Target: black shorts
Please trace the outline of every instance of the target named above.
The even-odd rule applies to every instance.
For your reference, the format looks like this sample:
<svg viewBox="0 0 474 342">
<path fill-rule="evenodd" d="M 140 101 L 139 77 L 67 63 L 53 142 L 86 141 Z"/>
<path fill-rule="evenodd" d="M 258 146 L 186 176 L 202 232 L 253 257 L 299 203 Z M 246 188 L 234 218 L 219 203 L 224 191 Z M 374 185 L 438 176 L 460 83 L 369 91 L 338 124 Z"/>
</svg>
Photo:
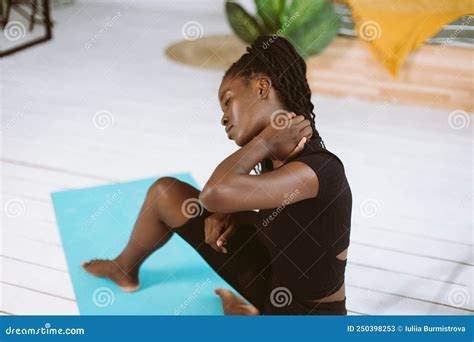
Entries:
<svg viewBox="0 0 474 342">
<path fill-rule="evenodd" d="M 284 288 L 280 291 L 277 275 L 272 272 L 272 266 L 269 248 L 266 244 L 254 225 L 240 225 L 233 236 L 229 240 L 227 244 L 228 253 L 224 254 L 216 251 L 205 242 L 204 219 L 211 214 L 205 209 L 203 214 L 195 218 L 192 218 L 183 226 L 173 230 L 192 246 L 216 272 L 264 315 L 346 315 L 345 299 L 342 301 L 326 303 L 306 303 L 299 301 L 297 297 L 290 293 L 286 293 Z"/>
</svg>

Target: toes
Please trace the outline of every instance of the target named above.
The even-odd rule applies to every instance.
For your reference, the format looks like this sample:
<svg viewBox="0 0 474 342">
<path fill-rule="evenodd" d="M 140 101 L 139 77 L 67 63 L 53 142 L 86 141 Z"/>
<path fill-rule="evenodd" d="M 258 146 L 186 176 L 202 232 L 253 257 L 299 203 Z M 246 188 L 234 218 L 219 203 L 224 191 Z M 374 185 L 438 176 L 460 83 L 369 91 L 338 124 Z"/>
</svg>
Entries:
<svg viewBox="0 0 474 342">
<path fill-rule="evenodd" d="M 217 288 L 216 290 L 215 288 L 215 293 L 220 297 L 222 301 L 227 301 L 225 302 L 232 300 L 234 296 L 232 292 L 231 291 L 227 289 Z"/>
<path fill-rule="evenodd" d="M 260 315 L 260 312 L 256 307 L 252 306 L 247 306 L 247 310 L 249 315 Z"/>
<path fill-rule="evenodd" d="M 90 267 L 92 265 L 97 263 L 98 262 L 102 261 L 102 259 L 93 259 L 89 261 L 83 261 L 82 263 L 82 267 L 85 268 Z"/>
<path fill-rule="evenodd" d="M 229 294 L 227 293 L 231 291 L 221 288 L 216 288 L 214 292 L 218 295 L 222 297 L 223 296 L 225 296 Z"/>
<path fill-rule="evenodd" d="M 129 292 L 129 293 L 138 291 L 139 289 L 139 285 L 137 284 L 138 285 L 130 286 L 120 286 L 125 292 Z"/>
<path fill-rule="evenodd" d="M 90 266 L 90 265 L 104 261 L 103 259 L 93 259 L 89 261 L 83 261 L 82 263 L 83 267 L 84 265 L 86 266 Z"/>
</svg>

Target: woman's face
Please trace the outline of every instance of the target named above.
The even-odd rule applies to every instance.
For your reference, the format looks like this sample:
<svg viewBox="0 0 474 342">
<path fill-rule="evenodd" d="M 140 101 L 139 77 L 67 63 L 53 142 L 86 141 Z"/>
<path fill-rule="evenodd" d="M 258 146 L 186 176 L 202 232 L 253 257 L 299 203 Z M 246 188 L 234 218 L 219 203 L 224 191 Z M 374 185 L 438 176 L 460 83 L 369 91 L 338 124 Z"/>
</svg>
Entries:
<svg viewBox="0 0 474 342">
<path fill-rule="evenodd" d="M 271 85 L 271 80 L 265 76 L 256 76 L 248 80 L 238 76 L 229 76 L 223 79 L 219 89 L 219 100 L 223 113 L 221 120 L 229 139 L 234 140 L 238 146 L 243 146 L 262 131 L 270 122 L 270 116 L 275 110 L 282 109 L 280 102 L 274 90 Z"/>
</svg>

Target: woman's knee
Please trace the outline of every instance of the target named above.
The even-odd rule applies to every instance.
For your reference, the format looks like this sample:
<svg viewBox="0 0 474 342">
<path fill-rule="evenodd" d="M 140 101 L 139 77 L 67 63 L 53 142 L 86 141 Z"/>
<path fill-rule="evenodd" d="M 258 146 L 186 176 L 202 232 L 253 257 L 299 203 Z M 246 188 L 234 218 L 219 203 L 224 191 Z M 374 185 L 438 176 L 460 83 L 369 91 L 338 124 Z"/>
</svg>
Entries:
<svg viewBox="0 0 474 342">
<path fill-rule="evenodd" d="M 154 199 L 165 200 L 171 197 L 175 191 L 176 185 L 179 181 L 179 180 L 173 177 L 161 177 L 152 184 L 148 189 L 147 196 Z"/>
<path fill-rule="evenodd" d="M 171 228 L 179 226 L 185 223 L 190 218 L 186 216 L 186 211 L 183 207 L 185 202 L 193 198 L 197 198 L 199 194 L 199 191 L 190 185 L 172 177 L 162 177 L 155 181 L 150 187 L 147 195 L 149 200 L 155 208 L 161 220 Z"/>
</svg>

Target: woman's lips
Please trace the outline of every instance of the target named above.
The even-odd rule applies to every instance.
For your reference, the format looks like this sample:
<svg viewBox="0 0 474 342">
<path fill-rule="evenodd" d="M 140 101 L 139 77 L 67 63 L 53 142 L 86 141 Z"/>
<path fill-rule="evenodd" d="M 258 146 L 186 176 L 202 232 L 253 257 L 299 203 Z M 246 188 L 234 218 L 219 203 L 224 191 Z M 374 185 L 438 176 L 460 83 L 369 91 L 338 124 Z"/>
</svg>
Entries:
<svg viewBox="0 0 474 342">
<path fill-rule="evenodd" d="M 234 126 L 227 126 L 225 130 L 227 134 L 229 139 L 231 139 L 230 134 L 230 132 L 233 127 Z"/>
</svg>

